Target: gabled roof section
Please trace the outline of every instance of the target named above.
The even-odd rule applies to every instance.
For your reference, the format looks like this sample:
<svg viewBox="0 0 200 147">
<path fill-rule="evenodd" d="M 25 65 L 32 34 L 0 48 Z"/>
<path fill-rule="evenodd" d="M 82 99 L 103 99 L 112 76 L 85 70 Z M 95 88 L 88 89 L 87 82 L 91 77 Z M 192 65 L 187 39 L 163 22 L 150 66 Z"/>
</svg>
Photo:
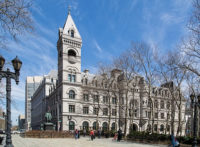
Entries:
<svg viewBox="0 0 200 147">
<path fill-rule="evenodd" d="M 63 28 L 63 34 L 70 35 L 69 33 L 72 29 L 74 32 L 74 37 L 76 38 L 80 38 L 81 39 L 80 33 L 79 32 L 72 18 L 70 11 L 69 10 L 68 15 L 66 21 Z"/>
</svg>

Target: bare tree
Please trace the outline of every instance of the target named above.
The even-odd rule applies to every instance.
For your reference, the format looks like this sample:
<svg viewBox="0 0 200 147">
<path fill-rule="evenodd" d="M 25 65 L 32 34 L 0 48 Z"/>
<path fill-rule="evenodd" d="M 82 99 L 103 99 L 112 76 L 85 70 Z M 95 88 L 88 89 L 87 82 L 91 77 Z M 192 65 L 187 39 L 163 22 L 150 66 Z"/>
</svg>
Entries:
<svg viewBox="0 0 200 147">
<path fill-rule="evenodd" d="M 30 32 L 33 30 L 33 22 L 30 13 L 29 9 L 31 5 L 31 1 L 29 0 L 0 0 L 0 47 L 5 48 L 6 48 L 6 39 L 7 41 L 10 37 L 15 40 L 16 40 L 18 35 L 20 35 L 26 33 L 27 31 Z"/>
<path fill-rule="evenodd" d="M 157 73 L 160 75 L 161 82 L 163 83 L 165 83 L 161 86 L 167 88 L 170 94 L 171 100 L 171 134 L 174 134 L 175 115 L 176 108 L 178 108 L 178 125 L 177 134 L 181 134 L 182 126 L 183 122 L 182 121 L 182 106 L 184 99 L 183 94 L 182 96 L 181 88 L 186 76 L 186 70 L 181 69 L 176 65 L 179 65 L 179 62 L 181 62 L 181 56 L 176 52 L 169 52 L 167 56 L 163 57 L 159 60 Z"/>
<path fill-rule="evenodd" d="M 138 68 L 140 72 L 139 73 L 143 76 L 144 76 L 145 83 L 147 83 L 147 90 L 144 83 L 144 86 L 141 90 L 142 94 L 147 93 L 148 97 L 148 101 L 150 101 L 151 105 L 150 104 L 151 113 L 152 131 L 153 133 L 154 119 L 154 114 L 153 99 L 151 96 L 152 86 L 155 81 L 155 73 L 154 75 L 155 67 L 156 67 L 155 64 L 154 60 L 155 54 L 154 56 L 153 48 L 148 45 L 149 44 L 143 43 L 132 43 L 131 54 L 132 60 L 134 60 L 135 61 L 137 66 L 141 68 Z M 144 122 L 142 123 L 141 121 L 141 125 L 145 123 Z"/>
<path fill-rule="evenodd" d="M 116 82 L 117 78 L 113 75 L 112 74 L 112 70 L 113 70 L 111 65 L 107 65 L 103 64 L 105 65 L 100 64 L 99 67 L 99 73 L 102 77 L 103 79 L 101 85 L 103 86 L 104 90 L 105 97 L 103 98 L 107 98 L 108 103 L 107 101 L 105 104 L 105 105 L 108 109 L 108 131 L 110 131 L 111 120 L 112 118 L 112 114 L 113 104 L 116 111 L 117 109 L 117 96 L 118 98 L 117 90 L 118 86 L 117 88 L 117 80 Z M 116 127 L 116 113 L 115 115 L 115 129 Z M 112 100 L 115 99 L 114 101 Z"/>
<path fill-rule="evenodd" d="M 120 122 L 123 122 L 124 122 L 124 134 L 126 135 L 127 131 L 128 114 L 129 106 L 130 99 L 129 98 L 129 93 L 133 92 L 132 91 L 132 82 L 134 78 L 134 76 L 138 75 L 138 67 L 140 66 L 137 66 L 135 61 L 134 61 L 130 55 L 130 50 L 129 50 L 125 52 L 124 53 L 114 60 L 114 64 L 115 68 L 119 69 L 122 71 L 122 75 L 118 78 L 119 81 L 118 85 L 120 93 L 119 94 L 119 106 L 121 111 L 124 110 L 124 114 L 120 114 L 122 115 L 119 117 L 124 117 L 124 119 L 124 121 L 122 121 L 123 119 L 123 118 L 120 118 Z M 125 106 L 123 103 L 123 98 L 125 98 Z M 121 103 L 120 101 L 121 98 Z M 120 123 L 119 125 L 121 125 Z"/>
<path fill-rule="evenodd" d="M 186 69 L 191 72 L 195 74 L 199 77 L 200 77 L 200 67 L 199 69 L 200 63 L 200 24 L 199 26 L 200 20 L 200 0 L 193 0 L 193 12 L 188 25 L 188 29 L 189 29 L 191 33 L 188 37 L 187 35 L 187 39 L 184 40 L 181 45 L 180 45 L 183 53 L 181 54 L 183 55 L 185 59 L 179 64 L 180 67 Z"/>
</svg>

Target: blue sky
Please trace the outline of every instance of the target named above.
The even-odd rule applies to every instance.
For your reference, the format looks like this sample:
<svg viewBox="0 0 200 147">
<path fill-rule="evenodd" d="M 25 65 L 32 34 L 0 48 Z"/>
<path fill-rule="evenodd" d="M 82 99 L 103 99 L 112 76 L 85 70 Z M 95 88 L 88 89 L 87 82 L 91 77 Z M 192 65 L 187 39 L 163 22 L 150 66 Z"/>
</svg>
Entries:
<svg viewBox="0 0 200 147">
<path fill-rule="evenodd" d="M 186 26 L 187 23 L 191 14 L 192 5 L 191 0 L 70 0 L 34 0 L 31 12 L 34 22 L 35 31 L 31 34 L 27 34 L 19 37 L 19 41 L 15 42 L 11 40 L 8 43 L 8 50 L 4 50 L 0 49 L 0 53 L 4 56 L 7 61 L 12 60 L 17 54 L 22 61 L 23 65 L 21 70 L 20 83 L 17 87 L 13 80 L 12 95 L 13 102 L 12 107 L 12 118 L 13 124 L 17 124 L 16 118 L 20 114 L 24 114 L 25 92 L 25 80 L 27 76 L 41 75 L 45 75 L 52 69 L 57 69 L 57 53 L 56 44 L 58 37 L 58 28 L 63 26 L 67 17 L 68 5 L 71 5 L 71 14 L 80 33 L 83 41 L 82 50 L 82 70 L 87 68 L 94 74 L 97 70 L 96 66 L 100 63 L 110 63 L 114 57 L 118 56 L 125 50 L 130 48 L 131 41 L 144 41 L 148 43 L 152 46 L 158 46 L 158 53 L 165 53 L 170 50 L 173 50 L 184 35 L 188 33 Z"/>
</svg>

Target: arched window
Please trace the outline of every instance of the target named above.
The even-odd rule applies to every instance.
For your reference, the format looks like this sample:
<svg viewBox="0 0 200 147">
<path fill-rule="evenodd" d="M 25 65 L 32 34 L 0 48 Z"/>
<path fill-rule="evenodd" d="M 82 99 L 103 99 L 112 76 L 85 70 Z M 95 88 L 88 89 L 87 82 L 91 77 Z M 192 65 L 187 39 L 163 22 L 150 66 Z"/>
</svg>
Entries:
<svg viewBox="0 0 200 147">
<path fill-rule="evenodd" d="M 135 132 L 133 131 L 138 131 L 138 126 L 134 123 L 129 125 L 131 126 L 129 128 L 132 133 L 132 131 Z"/>
<path fill-rule="evenodd" d="M 70 121 L 69 124 L 69 130 L 74 130 L 75 128 L 75 123 L 72 121 Z"/>
<path fill-rule="evenodd" d="M 151 104 L 151 99 L 148 99 L 148 102 L 147 107 L 151 107 L 152 103 Z"/>
<path fill-rule="evenodd" d="M 164 101 L 162 99 L 160 103 L 160 108 L 163 109 L 164 109 Z"/>
<path fill-rule="evenodd" d="M 93 130 L 97 130 L 99 125 L 97 124 L 99 123 L 95 122 L 93 124 Z"/>
<path fill-rule="evenodd" d="M 154 131 L 158 132 L 157 131 L 157 124 L 154 124 Z"/>
<path fill-rule="evenodd" d="M 71 30 L 71 35 L 70 33 L 71 37 L 74 37 L 74 30 Z"/>
<path fill-rule="evenodd" d="M 71 99 L 75 99 L 75 92 L 72 90 L 70 90 L 69 93 L 69 98 Z"/>
<path fill-rule="evenodd" d="M 102 130 L 107 131 L 108 129 L 108 123 L 106 122 L 104 122 L 102 126 Z"/>
<path fill-rule="evenodd" d="M 171 108 L 170 107 L 170 101 L 168 101 L 167 104 L 167 109 Z"/>
<path fill-rule="evenodd" d="M 72 56 L 76 57 L 76 52 L 74 50 L 70 49 L 68 52 L 68 56 Z"/>
<path fill-rule="evenodd" d="M 147 126 L 147 131 L 150 132 L 151 132 L 151 125 L 149 123 Z"/>
<path fill-rule="evenodd" d="M 160 125 L 160 131 L 162 131 L 163 133 L 164 129 L 164 125 L 162 125 L 164 124 Z"/>
<path fill-rule="evenodd" d="M 116 124 L 114 123 L 112 123 L 111 129 L 112 131 L 116 130 Z"/>
<path fill-rule="evenodd" d="M 170 125 L 167 125 L 167 128 L 166 128 L 169 133 L 170 131 Z"/>
<path fill-rule="evenodd" d="M 83 129 L 89 130 L 89 123 L 86 121 L 85 121 L 82 123 Z"/>
</svg>

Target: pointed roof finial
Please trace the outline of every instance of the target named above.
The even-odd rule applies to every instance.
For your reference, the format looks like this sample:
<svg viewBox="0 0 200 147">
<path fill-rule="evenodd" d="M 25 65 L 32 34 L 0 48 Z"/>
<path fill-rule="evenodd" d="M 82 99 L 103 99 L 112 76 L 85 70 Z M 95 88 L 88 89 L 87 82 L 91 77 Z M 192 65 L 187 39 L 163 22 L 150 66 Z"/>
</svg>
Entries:
<svg viewBox="0 0 200 147">
<path fill-rule="evenodd" d="M 71 10 L 71 6 L 69 4 L 68 9 L 68 14 L 70 14 Z"/>
</svg>

